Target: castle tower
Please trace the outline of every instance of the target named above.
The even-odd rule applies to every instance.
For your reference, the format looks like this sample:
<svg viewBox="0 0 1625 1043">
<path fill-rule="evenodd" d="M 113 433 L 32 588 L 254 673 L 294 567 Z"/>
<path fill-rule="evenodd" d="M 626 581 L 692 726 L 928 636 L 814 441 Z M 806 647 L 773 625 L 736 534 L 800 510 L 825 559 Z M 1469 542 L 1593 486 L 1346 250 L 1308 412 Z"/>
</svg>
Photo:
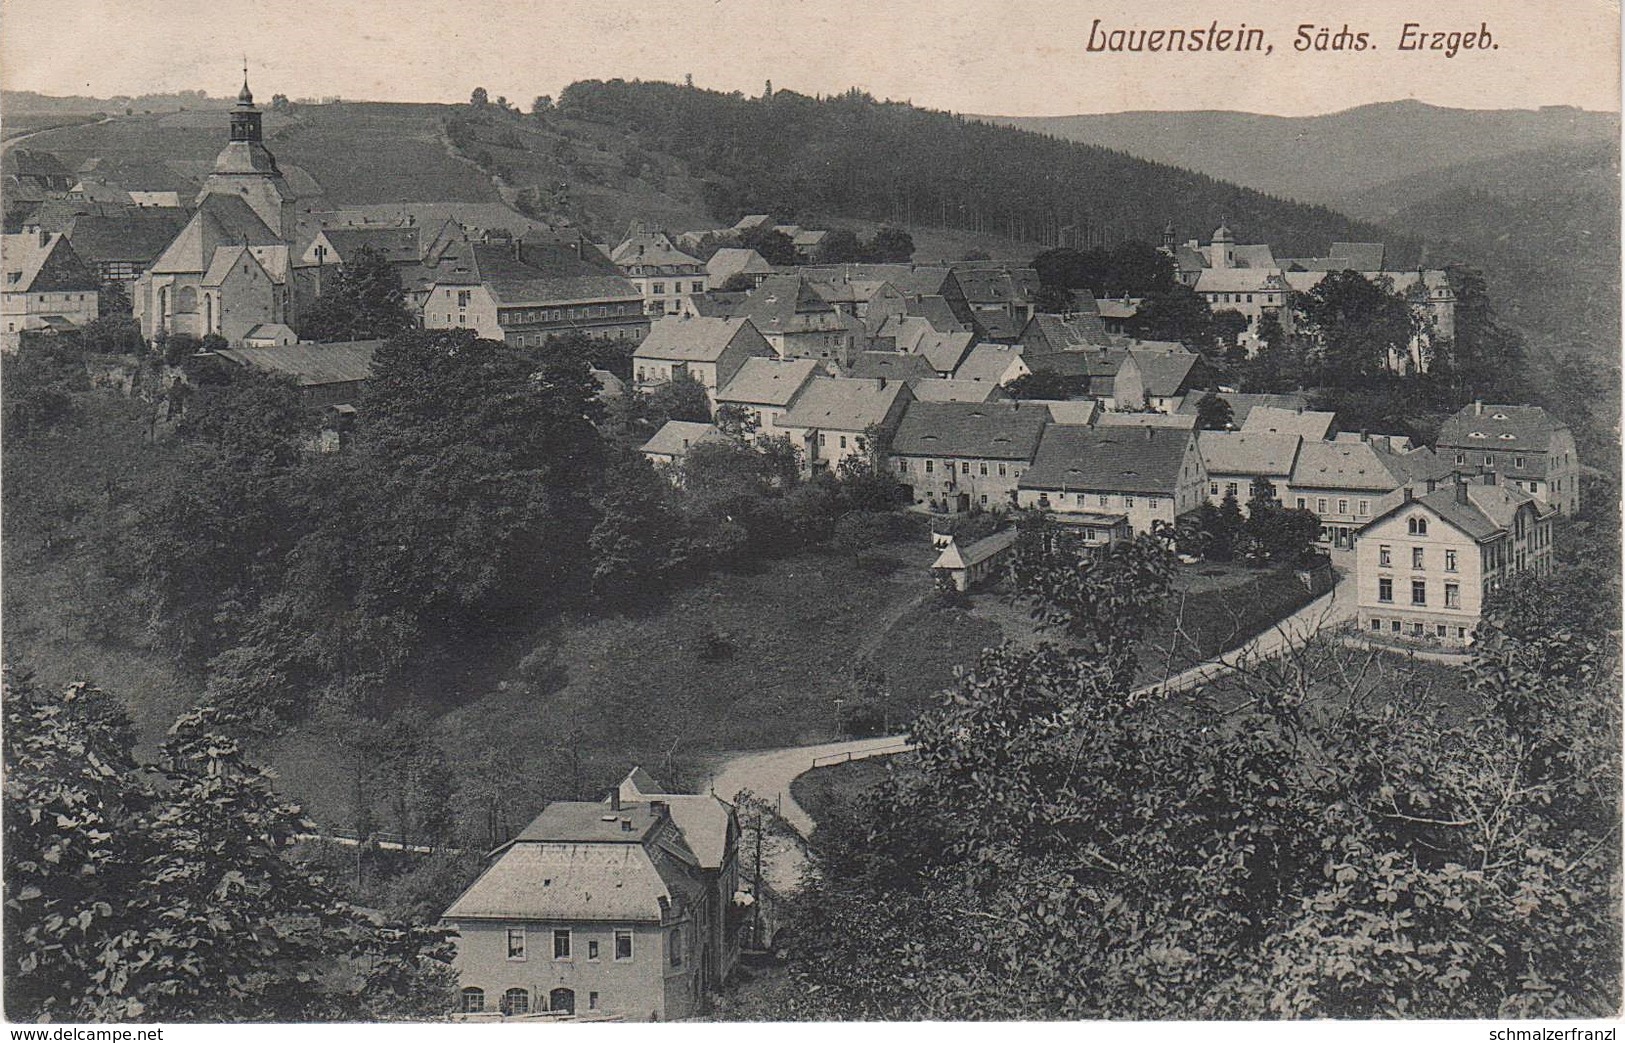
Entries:
<svg viewBox="0 0 1625 1043">
<path fill-rule="evenodd" d="M 1222 225 L 1213 233 L 1209 255 L 1209 261 L 1213 268 L 1229 268 L 1234 267 L 1234 240 L 1230 231 L 1226 225 Z"/>
<path fill-rule="evenodd" d="M 245 65 L 243 86 L 230 116 L 229 141 L 216 158 L 213 170 L 207 177 L 196 202 L 200 204 L 207 196 L 218 194 L 236 196 L 248 204 L 266 225 L 285 240 L 292 240 L 294 233 L 294 195 L 279 169 L 274 156 L 263 144 L 262 112 L 255 107 Z"/>
</svg>

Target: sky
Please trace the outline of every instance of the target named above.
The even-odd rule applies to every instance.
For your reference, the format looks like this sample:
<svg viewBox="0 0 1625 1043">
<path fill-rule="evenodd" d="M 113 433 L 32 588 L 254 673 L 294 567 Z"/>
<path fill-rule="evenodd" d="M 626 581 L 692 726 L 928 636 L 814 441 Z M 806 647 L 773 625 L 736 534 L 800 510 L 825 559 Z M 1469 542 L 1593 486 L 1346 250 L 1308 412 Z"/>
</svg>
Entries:
<svg viewBox="0 0 1625 1043">
<path fill-rule="evenodd" d="M 1135 110 L 1227 109 L 1291 116 L 1335 111 L 1370 102 L 1411 98 L 1461 108 L 1529 108 L 1554 104 L 1619 111 L 1619 0 L 1164 0 L 1136 3 L 1075 0 L 443 0 L 213 0 L 195 5 L 158 0 L 0 0 L 0 83 L 9 88 L 101 97 L 201 88 L 216 96 L 234 93 L 245 54 L 256 94 L 376 100 L 460 102 L 478 85 L 524 106 L 578 78 L 660 79 L 758 95 L 768 79 L 778 88 L 828 95 L 856 86 L 878 97 L 977 115 L 1048 115 Z M 1087 50 L 1096 18 L 1102 30 L 1262 27 L 1274 53 L 1128 54 Z M 1401 52 L 1397 46 L 1406 21 L 1428 32 L 1490 30 L 1494 50 Z M 1366 33 L 1373 47 L 1361 52 L 1297 52 L 1292 45 L 1300 23 Z"/>
</svg>

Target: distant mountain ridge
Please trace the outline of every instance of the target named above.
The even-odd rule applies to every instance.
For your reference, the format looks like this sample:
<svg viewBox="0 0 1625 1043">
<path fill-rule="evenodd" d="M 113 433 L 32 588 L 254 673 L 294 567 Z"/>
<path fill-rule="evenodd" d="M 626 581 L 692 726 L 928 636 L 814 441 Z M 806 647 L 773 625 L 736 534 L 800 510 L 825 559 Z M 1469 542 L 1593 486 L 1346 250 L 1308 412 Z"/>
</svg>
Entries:
<svg viewBox="0 0 1625 1043">
<path fill-rule="evenodd" d="M 1416 101 L 1373 103 L 1330 114 L 1305 117 L 1282 117 L 1230 111 L 1135 112 L 1051 117 L 978 116 L 974 118 L 1130 153 L 1139 157 L 1188 169 L 1286 198 L 1340 208 L 1352 194 L 1423 171 L 1522 151 L 1619 139 L 1620 115 L 1559 106 L 1530 110 L 1470 110 L 1439 107 Z"/>
</svg>

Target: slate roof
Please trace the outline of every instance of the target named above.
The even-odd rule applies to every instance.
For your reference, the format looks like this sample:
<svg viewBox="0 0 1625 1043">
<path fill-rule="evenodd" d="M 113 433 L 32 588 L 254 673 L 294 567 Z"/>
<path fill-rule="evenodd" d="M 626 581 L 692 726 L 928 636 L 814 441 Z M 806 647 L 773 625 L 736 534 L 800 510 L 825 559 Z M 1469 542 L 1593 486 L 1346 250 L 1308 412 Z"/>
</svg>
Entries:
<svg viewBox="0 0 1625 1043">
<path fill-rule="evenodd" d="M 953 312 L 946 298 L 940 295 L 909 296 L 904 306 L 906 315 L 925 319 L 936 330 L 944 333 L 965 331 L 966 327 Z"/>
<path fill-rule="evenodd" d="M 662 317 L 651 325 L 650 332 L 634 352 L 634 358 L 698 362 L 716 362 L 741 331 L 751 324 L 747 318 L 683 317 Z"/>
<path fill-rule="evenodd" d="M 1201 356 L 1186 351 L 1150 350 L 1131 348 L 1131 352 L 1141 372 L 1142 383 L 1148 395 L 1169 397 L 1183 393 L 1202 374 L 1196 369 Z"/>
<path fill-rule="evenodd" d="M 1446 420 L 1441 426 L 1436 442 L 1436 446 L 1481 451 L 1521 451 L 1544 452 L 1550 449 L 1553 435 L 1558 431 L 1567 429 L 1567 425 L 1555 419 L 1543 407 L 1485 403 L 1480 413 L 1477 404 L 1467 406 Z"/>
<path fill-rule="evenodd" d="M 752 357 L 747 359 L 726 386 L 718 391 L 716 401 L 766 406 L 786 407 L 819 369 L 818 361 L 810 359 L 778 359 L 762 357 Z"/>
<path fill-rule="evenodd" d="M 442 261 L 434 281 L 452 285 L 485 285 L 501 305 L 527 305 L 591 301 L 641 300 L 641 295 L 597 249 L 581 238 L 550 237 L 525 239 L 516 250 L 513 242 L 493 241 L 458 244 L 458 260 Z"/>
<path fill-rule="evenodd" d="M 969 303 L 976 304 L 1025 304 L 1031 301 L 1039 291 L 1041 284 L 1037 271 L 1029 267 L 976 267 L 954 266 L 953 275 Z"/>
<path fill-rule="evenodd" d="M 843 378 L 814 377 L 807 385 L 791 407 L 777 423 L 779 428 L 806 428 L 859 432 L 882 423 L 900 396 L 907 393 L 906 383 L 887 380 L 882 387 L 880 381 Z"/>
<path fill-rule="evenodd" d="M 1092 425 L 1101 412 L 1098 400 L 1088 398 L 1073 400 L 1028 400 L 1030 404 L 1036 404 L 1044 406 L 1050 415 L 1052 423 L 1074 425 Z"/>
<path fill-rule="evenodd" d="M 618 245 L 610 255 L 611 261 L 624 270 L 637 267 L 665 270 L 681 274 L 704 266 L 699 259 L 677 249 L 665 235 L 657 233 L 641 233 L 629 237 Z"/>
<path fill-rule="evenodd" d="M 74 218 L 66 230 L 77 254 L 88 263 L 120 261 L 149 265 L 159 256 L 186 224 L 188 214 L 184 209 L 167 207 L 128 208 L 116 214 L 88 214 Z"/>
<path fill-rule="evenodd" d="M 903 380 L 934 379 L 937 372 L 923 356 L 900 352 L 872 351 L 857 352 L 843 375 L 860 378 L 885 378 Z"/>
<path fill-rule="evenodd" d="M 392 263 L 416 263 L 420 258 L 420 228 L 414 225 L 397 227 L 340 227 L 324 229 L 323 233 L 337 252 L 341 260 L 350 260 L 358 249 L 367 248 L 377 251 Z"/>
<path fill-rule="evenodd" d="M 1237 266 L 1250 268 L 1275 269 L 1279 267 L 1274 257 L 1270 246 L 1266 244 L 1234 245 L 1231 250 L 1233 261 Z"/>
<path fill-rule="evenodd" d="M 1291 475 L 1302 441 L 1301 436 L 1290 434 L 1202 431 L 1197 436 L 1198 448 L 1209 475 L 1241 475 L 1283 477 Z"/>
<path fill-rule="evenodd" d="M 974 327 L 982 334 L 980 339 L 992 341 L 1013 341 L 1018 339 L 1025 324 L 1025 320 L 1018 319 L 1001 310 L 973 313 Z"/>
<path fill-rule="evenodd" d="M 684 455 L 692 446 L 701 442 L 718 441 L 724 437 L 716 426 L 710 423 L 672 420 L 662 426 L 641 448 L 643 453 L 678 457 Z"/>
<path fill-rule="evenodd" d="M 1032 403 L 1010 402 L 964 403 L 916 401 L 910 404 L 891 441 L 891 452 L 896 455 L 1019 460 L 1032 460 L 1049 419 L 1048 410 Z"/>
<path fill-rule="evenodd" d="M 1476 541 L 1481 542 L 1497 537 L 1512 528 L 1518 510 L 1527 505 L 1533 505 L 1538 516 L 1544 517 L 1556 512 L 1556 508 L 1542 503 L 1520 489 L 1502 484 L 1488 485 L 1476 482 L 1464 483 L 1466 503 L 1459 501 L 1456 487 L 1452 484 L 1409 502 L 1401 502 L 1368 523 L 1367 529 L 1401 510 L 1420 504 Z"/>
<path fill-rule="evenodd" d="M 1209 268 L 1202 271 L 1194 287 L 1197 293 L 1224 292 L 1279 292 L 1285 290 L 1292 282 L 1277 269 L 1249 268 Z"/>
<path fill-rule="evenodd" d="M 731 805 L 712 794 L 666 794 L 659 783 L 640 768 L 634 768 L 619 786 L 623 803 L 646 803 L 651 800 L 662 800 L 669 806 L 671 817 L 702 869 L 713 870 L 720 869 L 726 858 L 732 816 Z"/>
<path fill-rule="evenodd" d="M 1309 440 L 1323 440 L 1328 439 L 1337 415 L 1333 412 L 1288 409 L 1267 405 L 1258 405 L 1250 410 L 1245 421 L 1240 425 L 1241 430 L 1249 432 L 1295 434 Z"/>
<path fill-rule="evenodd" d="M 1033 464 L 1019 480 L 1019 487 L 1039 490 L 1092 491 L 1173 495 L 1181 477 L 1181 469 L 1191 436 L 1188 432 L 1154 428 L 1095 428 L 1053 424 L 1047 428 Z"/>
<path fill-rule="evenodd" d="M 1093 314 L 1074 314 L 1066 316 L 1047 313 L 1036 313 L 1020 334 L 1023 343 L 1036 351 L 1049 352 L 1067 350 L 1082 347 L 1111 345 L 1115 340 L 1107 331 L 1098 311 Z"/>
<path fill-rule="evenodd" d="M 1456 472 L 1455 465 L 1433 449 L 1424 447 L 1405 452 L 1391 452 L 1383 442 L 1374 441 L 1382 436 L 1372 436 L 1372 446 L 1389 470 L 1399 478 L 1408 482 L 1444 479 Z"/>
<path fill-rule="evenodd" d="M 241 365 L 293 377 L 299 385 L 308 387 L 371 380 L 373 353 L 382 344 L 381 340 L 322 343 L 305 342 L 271 347 L 244 347 L 220 349 L 218 354 Z"/>
<path fill-rule="evenodd" d="M 917 266 L 910 264 L 859 264 L 802 266 L 798 270 L 808 278 L 820 281 L 831 281 L 843 278 L 884 281 L 889 283 L 909 298 L 941 296 L 948 281 L 950 270 L 947 266 Z"/>
<path fill-rule="evenodd" d="M 1393 454 L 1381 454 L 1367 443 L 1348 443 L 1304 440 L 1290 478 L 1291 486 L 1313 489 L 1339 489 L 1389 492 L 1407 483 L 1387 465 L 1384 458 Z"/>
<path fill-rule="evenodd" d="M 735 314 L 749 316 L 762 333 L 781 333 L 820 328 L 833 322 L 836 310 L 798 275 L 776 275 L 765 279 L 745 298 Z"/>
</svg>

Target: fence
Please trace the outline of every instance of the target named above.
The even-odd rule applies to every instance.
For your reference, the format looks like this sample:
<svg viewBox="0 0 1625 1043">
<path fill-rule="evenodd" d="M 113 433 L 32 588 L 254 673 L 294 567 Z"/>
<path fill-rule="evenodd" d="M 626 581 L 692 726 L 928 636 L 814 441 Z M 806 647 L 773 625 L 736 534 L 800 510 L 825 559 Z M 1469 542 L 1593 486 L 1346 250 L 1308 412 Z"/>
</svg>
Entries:
<svg viewBox="0 0 1625 1043">
<path fill-rule="evenodd" d="M 815 757 L 812 762 L 812 768 L 825 767 L 873 757 L 908 752 L 915 747 L 905 739 L 899 739 L 892 743 L 882 746 Z"/>
</svg>

